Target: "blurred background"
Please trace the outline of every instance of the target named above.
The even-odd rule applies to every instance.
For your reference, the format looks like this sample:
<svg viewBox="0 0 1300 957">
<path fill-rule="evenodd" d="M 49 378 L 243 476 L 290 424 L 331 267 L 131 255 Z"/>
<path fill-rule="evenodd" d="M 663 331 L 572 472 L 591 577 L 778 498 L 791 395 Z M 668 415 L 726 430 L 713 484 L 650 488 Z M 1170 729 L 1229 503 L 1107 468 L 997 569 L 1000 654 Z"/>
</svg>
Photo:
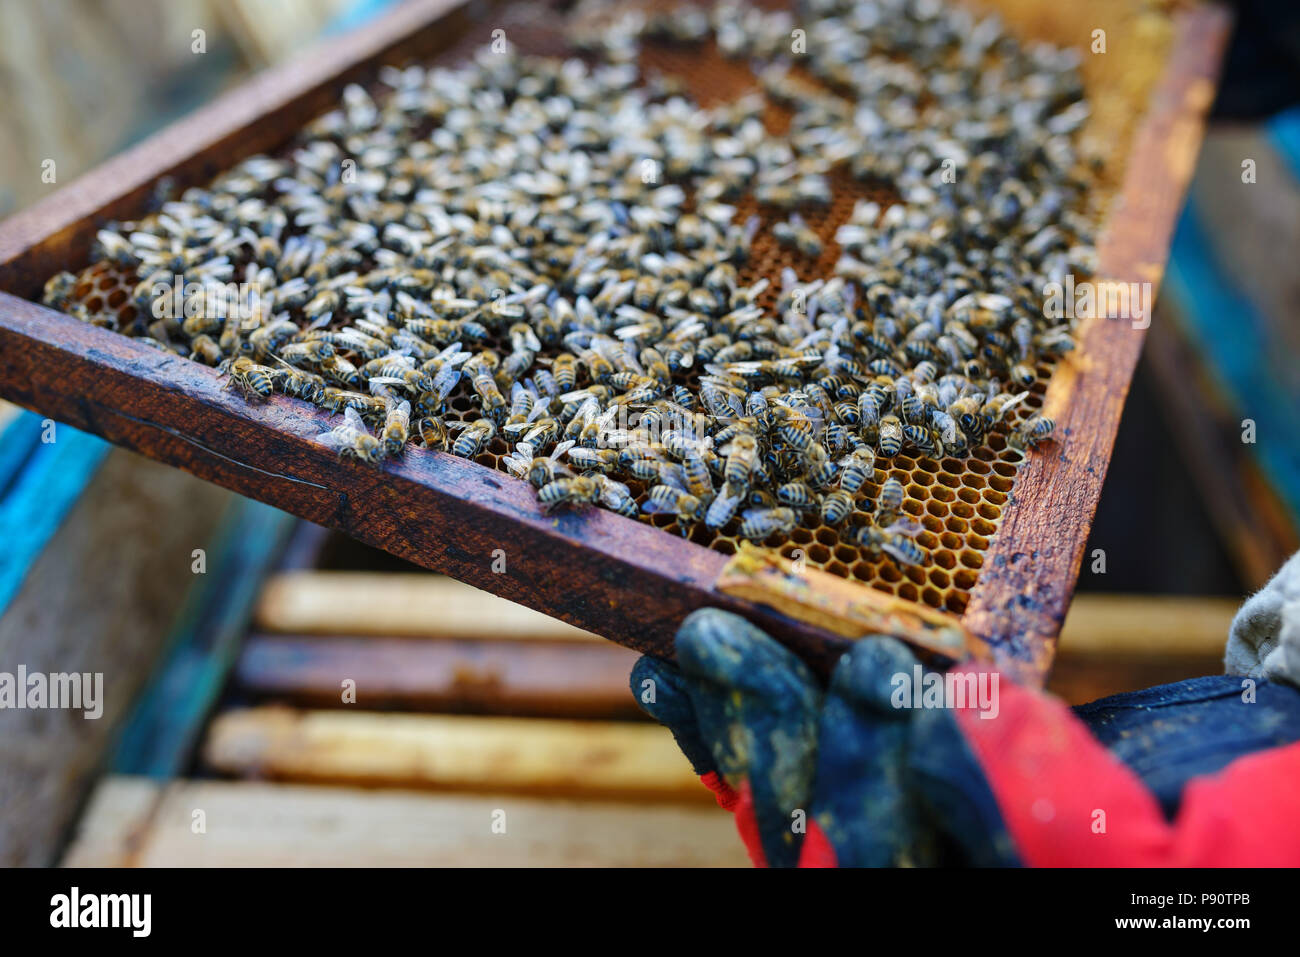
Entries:
<svg viewBox="0 0 1300 957">
<path fill-rule="evenodd" d="M 4 712 L 0 743 L 0 865 L 744 864 L 728 815 L 717 812 L 666 732 L 641 718 L 626 687 L 633 653 L 61 426 L 58 443 L 41 443 L 38 417 L 0 406 L 0 670 L 104 672 L 106 712 L 99 722 L 58 711 Z M 1229 67 L 1123 422 L 1050 687 L 1072 703 L 1218 670 L 1233 611 L 1296 549 L 1300 514 L 1300 153 L 1295 15 L 1280 4 L 1241 3 Z M 0 216 L 17 211 L 264 67 L 301 53 L 319 38 L 380 16 L 393 0 L 0 0 Z M 41 181 L 44 160 L 57 160 L 57 185 Z M 1256 183 L 1242 186 L 1242 160 L 1254 161 Z"/>
</svg>

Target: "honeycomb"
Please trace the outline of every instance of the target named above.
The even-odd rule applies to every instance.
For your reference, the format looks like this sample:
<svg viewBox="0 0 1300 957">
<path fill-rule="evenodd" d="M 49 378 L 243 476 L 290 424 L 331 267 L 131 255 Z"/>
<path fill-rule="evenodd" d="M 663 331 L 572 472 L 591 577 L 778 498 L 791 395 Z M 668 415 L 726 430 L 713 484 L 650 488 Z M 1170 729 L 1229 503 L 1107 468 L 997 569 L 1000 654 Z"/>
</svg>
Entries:
<svg viewBox="0 0 1300 957">
<path fill-rule="evenodd" d="M 924 566 L 901 566 L 889 558 L 841 542 L 837 529 L 823 525 L 816 516 L 806 513 L 790 535 L 778 535 L 764 543 L 784 556 L 872 588 L 958 617 L 965 611 L 1014 486 L 1019 454 L 1007 448 L 1003 434 L 993 433 L 965 457 L 936 459 L 901 454 L 890 460 L 878 459 L 874 479 L 861 488 L 850 524 L 866 524 L 879 487 L 891 475 L 903 484 L 906 494 L 903 510 L 924 528 L 915 539 L 930 555 Z M 824 243 L 822 254 L 814 260 L 775 242 L 770 226 L 786 217 L 783 212 L 759 206 L 752 195 L 734 200 L 739 223 L 757 212 L 764 221 L 739 280 L 744 285 L 766 276 L 772 283 L 758 302 L 768 308 L 775 306 L 782 268 L 792 267 L 803 281 L 830 275 L 841 251 L 833 236 L 862 198 L 887 204 L 893 200 L 889 191 L 865 185 L 843 170 L 831 176 L 833 195 L 829 206 L 799 210 Z M 706 108 L 760 88 L 748 65 L 721 57 L 711 42 L 688 46 L 648 45 L 642 56 L 642 68 L 680 79 L 697 102 Z M 97 263 L 80 272 L 74 298 L 93 313 L 114 313 L 124 331 L 136 316 L 129 297 L 137 277 L 107 263 Z M 512 40 L 527 52 L 558 53 L 555 27 L 542 25 L 535 14 L 518 21 L 505 20 Z M 729 555 L 739 550 L 738 520 L 716 531 L 699 524 L 688 535 L 692 542 Z M 1027 401 L 1007 416 L 1008 430 L 1041 409 L 1052 367 L 1040 364 Z M 473 421 L 480 415 L 468 383 L 462 382 L 450 398 L 445 420 Z M 504 472 L 503 460 L 510 448 L 497 436 L 474 459 L 481 465 Z M 769 103 L 765 121 L 778 133 L 789 123 L 789 111 Z M 447 50 L 436 61 L 454 63 L 477 45 L 478 37 Z M 643 514 L 637 519 L 675 534 L 672 516 Z M 627 483 L 640 505 L 648 490 L 631 480 Z"/>
</svg>

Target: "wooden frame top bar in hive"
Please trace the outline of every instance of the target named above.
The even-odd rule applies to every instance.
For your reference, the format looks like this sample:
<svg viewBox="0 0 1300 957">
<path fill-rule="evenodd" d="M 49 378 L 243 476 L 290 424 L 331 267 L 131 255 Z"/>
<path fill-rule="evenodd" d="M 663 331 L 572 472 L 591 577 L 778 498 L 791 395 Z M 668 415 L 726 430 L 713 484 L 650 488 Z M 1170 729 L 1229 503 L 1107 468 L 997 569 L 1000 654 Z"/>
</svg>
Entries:
<svg viewBox="0 0 1300 957">
<path fill-rule="evenodd" d="M 333 105 L 345 83 L 368 79 L 381 64 L 438 57 L 486 42 L 503 23 L 527 50 L 528 19 L 505 4 L 415 0 L 370 26 L 332 42 L 312 56 L 269 71 L 0 226 L 0 396 L 411 560 L 643 651 L 667 654 L 680 619 L 698 606 L 730 607 L 766 627 L 823 671 L 834 661 L 853 628 L 827 629 L 817 615 L 792 617 L 716 588 L 728 555 L 603 510 L 544 513 L 528 485 L 473 462 L 420 449 L 379 469 L 339 459 L 313 438 L 335 423 L 325 412 L 279 395 L 253 406 L 229 390 L 215 371 L 34 304 L 49 275 L 86 266 L 94 233 L 107 220 L 138 215 L 163 176 L 182 186 L 201 184 L 244 157 L 282 147 L 300 126 Z M 979 574 L 947 612 L 973 639 L 972 650 L 1028 680 L 1042 681 L 1069 601 L 1144 331 L 1121 321 L 1091 320 L 1079 327 L 1079 350 L 1057 366 L 1041 397 L 1041 409 L 1055 418 L 1062 441 L 1044 446 L 996 488 L 999 525 L 967 567 Z M 1174 224 L 1193 165 L 1228 28 L 1227 16 L 1215 7 L 1190 7 L 1136 25 L 1128 4 L 1104 3 L 1090 7 L 1086 21 L 1111 30 L 1112 62 L 1083 69 L 1089 94 L 1117 125 L 1106 131 L 1119 155 L 1109 166 L 1114 196 L 1098 243 L 1101 277 L 1158 284 Z M 1001 9 L 1014 32 L 1084 46 L 1090 34 L 1078 15 L 1053 5 L 1007 0 L 978 6 Z M 934 620 L 935 588 L 925 585 L 927 605 L 912 605 L 919 587 L 904 583 L 895 606 Z M 827 594 L 853 596 L 871 586 L 840 581 Z M 493 561 L 496 549 L 506 549 L 505 569 Z"/>
</svg>

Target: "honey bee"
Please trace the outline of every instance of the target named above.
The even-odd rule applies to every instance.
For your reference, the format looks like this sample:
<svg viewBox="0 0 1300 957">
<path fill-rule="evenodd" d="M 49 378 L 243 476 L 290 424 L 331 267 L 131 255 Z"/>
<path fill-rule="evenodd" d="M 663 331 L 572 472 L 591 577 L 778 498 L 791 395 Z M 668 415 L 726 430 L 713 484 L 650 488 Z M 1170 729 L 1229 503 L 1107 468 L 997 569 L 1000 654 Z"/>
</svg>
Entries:
<svg viewBox="0 0 1300 957">
<path fill-rule="evenodd" d="M 520 441 L 510 454 L 503 459 L 503 463 L 510 472 L 517 477 L 525 479 L 536 489 L 540 489 L 562 477 L 572 477 L 572 472 L 557 460 L 572 448 L 571 443 L 562 443 L 554 449 L 549 456 L 535 454 L 537 447 L 526 441 Z"/>
<path fill-rule="evenodd" d="M 568 449 L 568 460 L 579 469 L 610 472 L 619 466 L 619 454 L 617 450 L 611 449 L 596 449 L 579 446 Z"/>
<path fill-rule="evenodd" d="M 687 492 L 665 485 L 657 485 L 651 491 L 647 499 L 642 506 L 642 510 L 648 514 L 666 514 L 673 515 L 681 533 L 685 536 L 689 530 L 689 523 L 700 520 L 703 516 L 704 506 L 699 498 Z"/>
<path fill-rule="evenodd" d="M 743 490 L 736 490 L 730 485 L 726 485 L 713 499 L 706 510 L 705 523 L 707 527 L 715 529 L 720 528 L 728 523 L 734 515 L 738 507 L 744 500 L 746 496 Z"/>
<path fill-rule="evenodd" d="M 361 373 L 351 361 L 338 354 L 334 353 L 319 362 L 319 367 L 323 373 L 331 379 L 350 389 L 359 389 L 362 384 Z"/>
<path fill-rule="evenodd" d="M 478 454 L 484 444 L 490 441 L 496 434 L 496 425 L 489 420 L 481 418 L 469 424 L 459 423 L 454 424 L 451 428 L 460 429 L 460 435 L 455 439 L 451 449 L 452 454 L 464 458 L 471 458 Z"/>
<path fill-rule="evenodd" d="M 840 469 L 840 487 L 850 493 L 857 493 L 866 481 L 874 476 L 875 452 L 868 445 L 858 445 L 851 454 L 839 460 Z"/>
<path fill-rule="evenodd" d="M 539 492 L 539 499 L 548 512 L 563 505 L 580 506 L 596 504 L 600 499 L 603 486 L 599 476 L 560 477 L 542 487 Z"/>
<path fill-rule="evenodd" d="M 921 526 L 911 521 L 895 521 L 885 526 L 871 524 L 845 529 L 841 536 L 847 541 L 873 554 L 885 553 L 901 565 L 923 565 L 928 560 L 925 550 L 910 538 L 921 531 Z"/>
<path fill-rule="evenodd" d="M 840 488 L 829 492 L 823 496 L 821 504 L 821 517 L 825 524 L 832 525 L 837 525 L 841 523 L 848 517 L 854 506 L 854 498 L 851 493 Z"/>
<path fill-rule="evenodd" d="M 229 383 L 237 387 L 247 396 L 269 397 L 274 390 L 274 370 L 259 364 L 246 357 L 240 356 L 222 363 L 222 369 L 229 377 Z"/>
<path fill-rule="evenodd" d="M 325 381 L 319 375 L 299 369 L 277 358 L 281 366 L 273 371 L 274 383 L 282 393 L 321 405 L 325 397 Z M 193 341 L 196 347 L 200 340 L 207 337 L 201 337 Z"/>
<path fill-rule="evenodd" d="M 627 485 L 616 481 L 601 473 L 597 473 L 593 476 L 600 484 L 600 503 L 607 508 L 629 518 L 636 518 L 639 512 L 635 499 Z"/>
<path fill-rule="evenodd" d="M 902 512 L 905 494 L 903 486 L 899 480 L 891 476 L 885 480 L 880 489 L 876 502 L 877 524 L 886 524 Z"/>
<path fill-rule="evenodd" d="M 1040 443 L 1050 438 L 1055 429 L 1055 423 L 1053 419 L 1038 414 L 1027 419 L 1007 436 L 1007 443 L 1008 447 L 1020 453 L 1022 457 L 1027 452 Z"/>
<path fill-rule="evenodd" d="M 728 486 L 742 491 L 748 489 L 751 475 L 754 471 L 758 454 L 758 441 L 752 433 L 739 432 L 720 451 L 726 458 L 724 480 Z"/>
<path fill-rule="evenodd" d="M 389 456 L 399 456 L 404 449 L 409 438 L 409 432 L 411 407 L 409 400 L 403 400 L 389 405 L 387 411 L 382 433 L 382 441 L 385 454 Z"/>
<path fill-rule="evenodd" d="M 190 340 L 192 358 L 206 365 L 215 366 L 219 364 L 223 357 L 223 353 L 218 344 L 207 335 L 199 335 Z"/>
<path fill-rule="evenodd" d="M 45 283 L 41 302 L 54 309 L 65 310 L 72 300 L 76 290 L 77 280 L 75 275 L 67 271 L 58 273 Z"/>
<path fill-rule="evenodd" d="M 781 245 L 797 249 L 801 254 L 813 258 L 819 258 L 823 249 L 821 240 L 798 213 L 792 213 L 788 221 L 776 223 L 773 227 L 773 235 Z"/>
<path fill-rule="evenodd" d="M 789 534 L 794 528 L 796 521 L 796 514 L 792 509 L 780 507 L 760 507 L 748 508 L 742 514 L 742 521 L 739 534 L 744 538 L 756 542 L 763 542 L 777 534 Z"/>
<path fill-rule="evenodd" d="M 378 462 L 383 456 L 383 447 L 380 440 L 371 435 L 357 410 L 348 406 L 344 411 L 344 422 L 330 430 L 317 436 L 317 442 L 338 450 L 340 457 L 349 457 L 373 464 Z"/>
<path fill-rule="evenodd" d="M 417 422 L 417 431 L 425 447 L 442 451 L 447 451 L 450 438 L 450 432 L 440 418 L 433 416 L 426 416 Z"/>
<path fill-rule="evenodd" d="M 793 509 L 804 510 L 810 510 L 818 507 L 819 503 L 818 497 L 804 482 L 790 482 L 780 486 L 777 490 L 776 495 L 777 499 L 781 504 Z"/>
<path fill-rule="evenodd" d="M 709 469 L 704 457 L 697 449 L 687 449 L 682 459 L 682 466 L 688 489 L 690 493 L 698 498 L 703 499 L 711 497 L 713 493 L 712 481 Z"/>
<path fill-rule="evenodd" d="M 903 427 L 904 436 L 907 442 L 918 450 L 921 454 L 937 458 L 943 456 L 943 449 L 935 440 L 934 435 L 928 427 L 909 423 Z"/>
<path fill-rule="evenodd" d="M 290 320 L 280 318 L 259 327 L 251 332 L 248 338 L 254 350 L 254 354 L 259 360 L 277 351 L 282 345 L 299 332 L 298 326 Z"/>
<path fill-rule="evenodd" d="M 289 343 L 279 348 L 278 357 L 291 365 L 298 365 L 305 362 L 315 364 L 321 364 L 335 356 L 334 346 L 330 342 L 323 340 L 310 340 L 303 342 Z"/>
<path fill-rule="evenodd" d="M 560 392 L 564 393 L 572 391 L 576 387 L 577 367 L 577 361 L 575 357 L 567 353 L 563 353 L 555 357 L 552 364 L 551 373 Z"/>
<path fill-rule="evenodd" d="M 880 455 L 890 459 L 901 451 L 904 439 L 904 432 L 900 420 L 895 416 L 891 414 L 880 419 L 879 425 L 878 450 Z"/>
</svg>

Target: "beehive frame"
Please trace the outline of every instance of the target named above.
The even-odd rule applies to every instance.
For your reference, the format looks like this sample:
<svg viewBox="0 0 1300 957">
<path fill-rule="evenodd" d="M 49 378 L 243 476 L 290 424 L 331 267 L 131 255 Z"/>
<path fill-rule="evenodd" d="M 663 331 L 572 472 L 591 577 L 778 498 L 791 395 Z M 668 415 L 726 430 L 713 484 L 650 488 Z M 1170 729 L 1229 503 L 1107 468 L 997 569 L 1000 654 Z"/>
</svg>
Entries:
<svg viewBox="0 0 1300 957">
<path fill-rule="evenodd" d="M 33 304 L 45 279 L 58 270 L 84 268 L 94 233 L 105 220 L 138 215 L 159 178 L 199 185 L 247 155 L 276 150 L 304 123 L 331 106 L 345 83 L 365 79 L 384 63 L 431 59 L 467 42 L 484 42 L 497 25 L 515 22 L 508 4 L 417 0 L 370 27 L 334 42 L 312 57 L 269 72 L 81 179 L 0 228 L 0 393 L 13 401 L 416 562 L 645 651 L 666 654 L 682 616 L 708 604 L 738 611 L 770 629 L 823 671 L 843 649 L 846 639 L 716 589 L 728 555 L 607 512 L 544 514 L 527 486 L 491 469 L 447 455 L 418 451 L 378 469 L 339 461 L 312 437 L 329 427 L 327 414 L 281 395 L 252 406 L 228 390 L 211 370 Z M 901 592 L 900 603 L 915 599 L 944 608 L 976 638 L 979 651 L 1027 680 L 1043 680 L 1073 586 L 1144 330 L 1122 322 L 1094 320 L 1081 327 L 1079 351 L 1036 390 L 1035 402 L 1056 418 L 1062 438 L 1014 470 L 999 449 L 962 463 L 935 463 L 911 500 L 943 556 L 936 567 L 960 595 L 952 601 L 925 569 L 921 582 L 864 565 L 859 576 L 813 533 L 786 543 L 786 553 L 801 545 L 813 564 L 842 564 L 844 573 Z M 1113 171 L 1115 196 L 1099 242 L 1100 276 L 1158 284 L 1173 226 L 1191 170 L 1227 29 L 1226 15 L 1214 8 L 1197 7 L 1173 13 L 1166 55 L 1139 94 L 1148 104 Z M 1025 0 L 1005 0 L 1010 23 L 1042 36 L 1042 11 L 1025 12 Z"/>
</svg>

